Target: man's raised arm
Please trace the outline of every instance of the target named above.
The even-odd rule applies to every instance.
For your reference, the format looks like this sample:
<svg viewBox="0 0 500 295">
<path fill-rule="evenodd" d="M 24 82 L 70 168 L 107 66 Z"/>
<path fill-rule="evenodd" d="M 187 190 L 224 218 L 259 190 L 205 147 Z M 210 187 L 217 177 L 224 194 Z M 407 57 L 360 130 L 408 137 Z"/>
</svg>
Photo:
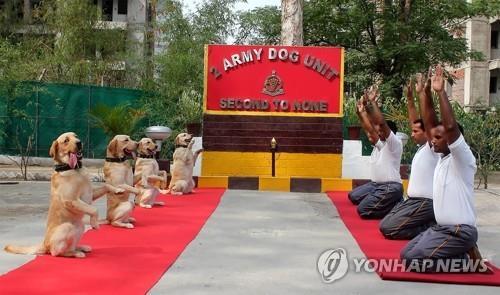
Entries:
<svg viewBox="0 0 500 295">
<path fill-rule="evenodd" d="M 419 97 L 419 101 L 421 117 L 424 123 L 425 128 L 427 137 L 430 142 L 431 138 L 432 140 L 431 129 L 438 125 L 438 121 L 434 107 L 432 99 L 431 90 L 430 92 L 431 86 L 430 75 L 431 71 L 429 69 L 428 79 L 422 74 L 417 75 L 415 87 Z"/>
<path fill-rule="evenodd" d="M 439 98 L 440 109 L 442 122 L 444 128 L 446 133 L 447 143 L 451 144 L 459 138 L 461 134 L 454 116 L 452 108 L 444 88 L 444 84 L 443 71 L 442 66 L 438 65 L 435 70 L 435 74 L 432 78 L 432 87 L 434 91 L 438 94 Z"/>
<path fill-rule="evenodd" d="M 379 137 L 376 131 L 371 122 L 366 110 L 364 103 L 364 98 L 361 99 L 357 101 L 356 112 L 360 120 L 361 125 L 362 127 L 365 131 L 371 138 L 375 139 L 375 142 L 378 141 Z M 373 141 L 372 144 L 374 144 Z"/>
<path fill-rule="evenodd" d="M 391 130 L 387 124 L 380 109 L 379 109 L 377 101 L 379 95 L 378 86 L 372 86 L 369 90 L 367 95 L 368 99 L 368 104 L 366 108 L 373 124 L 380 126 L 380 131 L 381 139 L 385 141 L 389 137 Z"/>
</svg>

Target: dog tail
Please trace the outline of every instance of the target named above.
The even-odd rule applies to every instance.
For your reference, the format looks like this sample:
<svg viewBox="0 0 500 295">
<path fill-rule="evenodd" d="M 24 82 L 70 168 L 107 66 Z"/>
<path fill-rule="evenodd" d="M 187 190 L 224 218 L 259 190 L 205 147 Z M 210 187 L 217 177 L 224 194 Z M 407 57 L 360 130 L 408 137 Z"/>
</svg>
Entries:
<svg viewBox="0 0 500 295">
<path fill-rule="evenodd" d="M 30 255 L 39 254 L 45 254 L 46 252 L 45 248 L 41 245 L 31 246 L 24 246 L 8 245 L 3 249 L 7 252 L 17 254 L 32 254 Z"/>
</svg>

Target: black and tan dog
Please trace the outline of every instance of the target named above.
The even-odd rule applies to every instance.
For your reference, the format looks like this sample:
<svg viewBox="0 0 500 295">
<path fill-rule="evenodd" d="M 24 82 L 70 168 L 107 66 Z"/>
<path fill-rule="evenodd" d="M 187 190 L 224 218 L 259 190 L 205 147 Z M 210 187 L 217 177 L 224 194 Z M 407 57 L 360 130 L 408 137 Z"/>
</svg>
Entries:
<svg viewBox="0 0 500 295">
<path fill-rule="evenodd" d="M 4 248 L 8 252 L 22 254 L 44 254 L 49 253 L 53 256 L 75 257 L 80 258 L 86 257 L 85 253 L 91 251 L 91 247 L 86 245 L 78 245 L 84 230 L 83 215 L 90 215 L 90 225 L 95 229 L 99 228 L 97 210 L 91 202 L 107 193 L 123 194 L 124 190 L 107 184 L 100 188 L 93 189 L 87 174 L 82 166 L 82 145 L 76 134 L 71 132 L 61 134 L 53 143 L 49 153 L 55 162 L 55 171 L 51 177 L 51 194 L 44 242 L 40 245 L 27 247 L 9 245 Z"/>
</svg>

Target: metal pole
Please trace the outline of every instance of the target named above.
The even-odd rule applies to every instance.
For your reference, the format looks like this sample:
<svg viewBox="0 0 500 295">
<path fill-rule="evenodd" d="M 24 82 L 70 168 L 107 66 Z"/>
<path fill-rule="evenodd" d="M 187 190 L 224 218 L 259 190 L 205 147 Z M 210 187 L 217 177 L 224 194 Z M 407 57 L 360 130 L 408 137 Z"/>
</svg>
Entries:
<svg viewBox="0 0 500 295">
<path fill-rule="evenodd" d="M 272 152 L 272 177 L 275 177 L 275 151 L 274 149 L 270 152 Z"/>
<path fill-rule="evenodd" d="M 275 153 L 278 147 L 276 139 L 273 137 L 270 144 L 272 156 L 272 177 L 275 177 Z"/>
<path fill-rule="evenodd" d="M 89 159 L 90 157 L 90 143 L 91 139 L 90 128 L 90 120 L 88 114 L 87 116 L 87 155 L 86 155 Z M 92 90 L 90 84 L 88 87 L 88 109 L 87 113 L 90 112 L 91 108 L 91 92 Z"/>
<path fill-rule="evenodd" d="M 39 148 L 38 144 L 39 138 L 39 97 L 39 87 L 38 87 L 40 83 L 36 83 L 38 84 L 36 88 L 36 102 L 35 109 L 36 107 L 35 120 L 35 154 L 38 158 L 39 154 Z"/>
</svg>

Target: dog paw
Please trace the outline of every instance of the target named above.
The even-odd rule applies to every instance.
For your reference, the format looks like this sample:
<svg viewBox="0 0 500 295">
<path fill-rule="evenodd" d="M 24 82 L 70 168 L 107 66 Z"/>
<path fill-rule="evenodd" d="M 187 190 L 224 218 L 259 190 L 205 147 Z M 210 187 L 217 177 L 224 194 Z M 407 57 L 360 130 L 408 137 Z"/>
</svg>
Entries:
<svg viewBox="0 0 500 295">
<path fill-rule="evenodd" d="M 140 204 L 140 207 L 150 209 L 152 208 L 152 206 L 148 204 Z"/>
<path fill-rule="evenodd" d="M 99 222 L 97 218 L 97 216 L 93 217 L 91 217 L 90 220 L 90 224 L 93 229 L 99 229 Z"/>
<path fill-rule="evenodd" d="M 86 245 L 81 245 L 79 246 L 78 246 L 75 248 L 79 251 L 86 253 L 88 253 L 92 251 L 92 248 L 90 246 Z"/>
<path fill-rule="evenodd" d="M 130 223 L 126 223 L 128 224 L 125 224 L 125 227 L 129 229 L 133 229 L 134 227 L 134 225 Z"/>
<path fill-rule="evenodd" d="M 115 188 L 113 192 L 113 193 L 117 194 L 121 194 L 126 192 L 127 191 L 123 188 Z"/>
<path fill-rule="evenodd" d="M 80 251 L 76 251 L 74 254 L 74 257 L 77 258 L 85 258 L 86 256 L 86 254 L 85 253 Z"/>
</svg>

